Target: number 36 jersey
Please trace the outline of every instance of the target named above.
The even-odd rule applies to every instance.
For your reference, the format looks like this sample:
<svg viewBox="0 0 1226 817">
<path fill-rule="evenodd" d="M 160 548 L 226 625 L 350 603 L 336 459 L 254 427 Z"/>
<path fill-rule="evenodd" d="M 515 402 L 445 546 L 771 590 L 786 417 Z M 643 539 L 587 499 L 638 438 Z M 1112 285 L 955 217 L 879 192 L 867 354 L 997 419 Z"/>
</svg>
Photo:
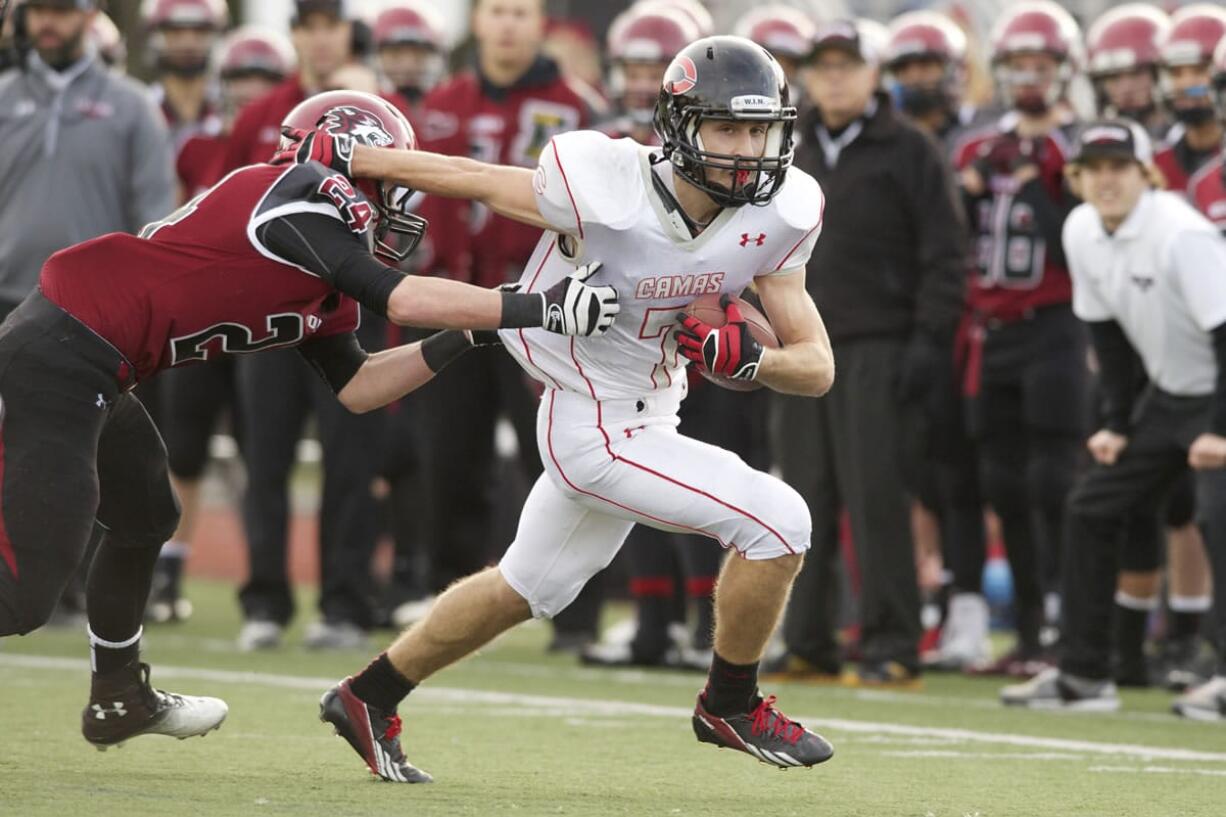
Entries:
<svg viewBox="0 0 1226 817">
<path fill-rule="evenodd" d="M 359 320 L 358 302 L 335 289 L 331 280 L 336 264 L 317 264 L 317 259 L 337 259 L 348 253 L 369 255 L 366 239 L 373 213 L 370 203 L 345 178 L 316 163 L 289 166 L 253 165 L 236 171 L 162 221 L 148 225 L 140 235 L 109 234 L 58 252 L 46 262 L 39 281 L 43 294 L 117 348 L 135 368 L 140 380 L 162 369 L 211 359 L 221 354 L 250 352 L 297 345 L 354 332 Z"/>
<path fill-rule="evenodd" d="M 588 283 L 612 285 L 618 292 L 621 310 L 612 328 L 603 337 L 567 338 L 538 329 L 502 330 L 502 342 L 524 368 L 548 387 L 577 392 L 599 400 L 632 398 L 683 386 L 685 359 L 678 355 L 674 335 L 677 313 L 701 294 L 742 293 L 756 277 L 791 272 L 804 267 L 819 235 L 825 199 L 815 179 L 792 167 L 779 193 L 765 206 L 725 209 L 695 238 L 658 188 L 674 191 L 671 165 L 658 152 L 628 139 L 613 140 L 599 132 L 579 131 L 556 136 L 543 151 L 534 179 L 538 210 L 555 229 L 543 234 L 519 281 L 524 291 L 540 292 L 573 272 L 577 266 L 600 260 L 602 266 Z"/>
</svg>

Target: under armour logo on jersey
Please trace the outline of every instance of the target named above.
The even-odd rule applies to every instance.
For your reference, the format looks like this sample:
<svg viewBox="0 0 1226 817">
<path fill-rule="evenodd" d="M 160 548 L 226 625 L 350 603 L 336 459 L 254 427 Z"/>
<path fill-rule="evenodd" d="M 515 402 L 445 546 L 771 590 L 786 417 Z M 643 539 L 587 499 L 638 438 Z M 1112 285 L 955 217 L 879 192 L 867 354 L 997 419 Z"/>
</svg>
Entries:
<svg viewBox="0 0 1226 817">
<path fill-rule="evenodd" d="M 1155 279 L 1151 276 L 1146 276 L 1132 275 L 1130 278 L 1131 282 L 1139 288 L 1142 292 L 1146 292 L 1155 284 Z"/>
<path fill-rule="evenodd" d="M 124 717 L 127 713 L 123 702 L 114 702 L 112 706 L 106 707 L 95 703 L 90 706 L 90 710 L 94 713 L 93 718 L 100 720 L 105 720 L 112 715 L 116 717 Z"/>
<path fill-rule="evenodd" d="M 105 397 L 101 392 L 97 396 L 95 405 L 101 409 L 106 409 L 109 404 Z"/>
<path fill-rule="evenodd" d="M 752 242 L 759 247 L 763 246 L 767 236 L 764 232 L 759 234 L 755 237 L 751 237 L 748 233 L 743 233 L 740 242 L 740 247 L 746 247 Z"/>
</svg>

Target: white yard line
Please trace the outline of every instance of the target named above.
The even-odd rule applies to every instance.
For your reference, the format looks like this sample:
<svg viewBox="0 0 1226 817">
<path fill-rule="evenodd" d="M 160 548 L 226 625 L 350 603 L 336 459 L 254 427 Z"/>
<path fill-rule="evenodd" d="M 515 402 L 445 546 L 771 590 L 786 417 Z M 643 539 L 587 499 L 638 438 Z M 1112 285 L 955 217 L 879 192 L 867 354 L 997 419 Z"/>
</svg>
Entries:
<svg viewBox="0 0 1226 817">
<path fill-rule="evenodd" d="M 938 738 L 955 741 L 1072 753 L 1134 758 L 1144 761 L 1159 760 L 1226 764 L 1226 753 L 1131 744 L 1109 743 L 961 729 L 907 725 L 857 720 L 799 716 L 799 720 L 813 727 L 854 734 Z M 690 708 L 629 702 L 427 686 L 415 693 L 415 698 L 452 703 L 526 707 L 559 717 L 662 717 L 687 720 L 693 713 Z M 155 669 L 156 678 L 185 678 L 216 682 L 321 692 L 338 679 L 253 672 L 159 665 Z M 28 655 L 0 654 L 0 667 L 86 672 L 89 664 L 86 660 Z"/>
</svg>

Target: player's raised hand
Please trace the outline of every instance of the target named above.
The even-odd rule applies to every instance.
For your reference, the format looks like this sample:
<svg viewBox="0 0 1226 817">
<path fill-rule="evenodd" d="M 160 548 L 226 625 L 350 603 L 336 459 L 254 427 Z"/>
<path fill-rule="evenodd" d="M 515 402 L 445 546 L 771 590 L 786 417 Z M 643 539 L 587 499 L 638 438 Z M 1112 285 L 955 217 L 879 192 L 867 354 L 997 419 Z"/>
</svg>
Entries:
<svg viewBox="0 0 1226 817">
<path fill-rule="evenodd" d="M 611 327 L 620 309 L 616 290 L 610 286 L 595 286 L 587 283 L 602 265 L 597 261 L 576 269 L 572 274 L 544 292 L 544 312 L 542 326 L 548 331 L 563 335 L 581 336 L 602 335 Z"/>
<path fill-rule="evenodd" d="M 316 161 L 352 179 L 351 163 L 356 142 L 350 135 L 329 133 L 324 131 L 283 128 L 281 142 L 277 152 L 271 161 L 272 164 L 284 164 L 291 163 L 304 164 L 310 161 Z"/>
<path fill-rule="evenodd" d="M 720 302 L 725 311 L 726 321 L 723 327 L 715 327 L 685 313 L 677 315 L 682 327 L 676 334 L 680 354 L 706 368 L 709 372 L 722 375 L 735 379 L 751 381 L 755 379 L 764 349 L 752 334 L 739 309 L 730 296 L 725 293 Z"/>
</svg>

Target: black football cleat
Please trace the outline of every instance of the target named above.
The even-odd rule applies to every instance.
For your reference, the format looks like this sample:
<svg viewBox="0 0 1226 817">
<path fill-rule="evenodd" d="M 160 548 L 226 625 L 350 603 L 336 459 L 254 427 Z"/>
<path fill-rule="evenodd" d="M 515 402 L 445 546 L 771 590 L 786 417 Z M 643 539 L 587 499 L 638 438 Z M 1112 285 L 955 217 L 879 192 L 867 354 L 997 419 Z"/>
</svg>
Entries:
<svg viewBox="0 0 1226 817">
<path fill-rule="evenodd" d="M 728 717 L 714 716 L 705 709 L 704 696 L 700 693 L 692 721 L 695 733 L 699 741 L 744 752 L 767 764 L 783 769 L 814 766 L 830 759 L 834 752 L 833 747 L 826 739 L 791 720 L 773 707 L 777 697 L 758 698 L 752 711 Z"/>
<path fill-rule="evenodd" d="M 134 663 L 111 673 L 93 676 L 90 701 L 82 714 L 82 733 L 86 740 L 100 750 L 122 745 L 128 739 L 145 734 L 161 734 L 181 739 L 203 735 L 220 727 L 229 711 L 225 702 L 216 698 L 173 694 L 154 689 L 149 682 L 149 664 Z"/>
<path fill-rule="evenodd" d="M 431 775 L 415 767 L 406 759 L 399 741 L 402 725 L 400 717 L 394 712 L 381 712 L 355 696 L 350 687 L 352 679 L 348 678 L 324 693 L 320 702 L 320 720 L 333 725 L 336 734 L 342 736 L 363 759 L 371 773 L 387 781 L 402 783 L 433 783 Z"/>
</svg>

